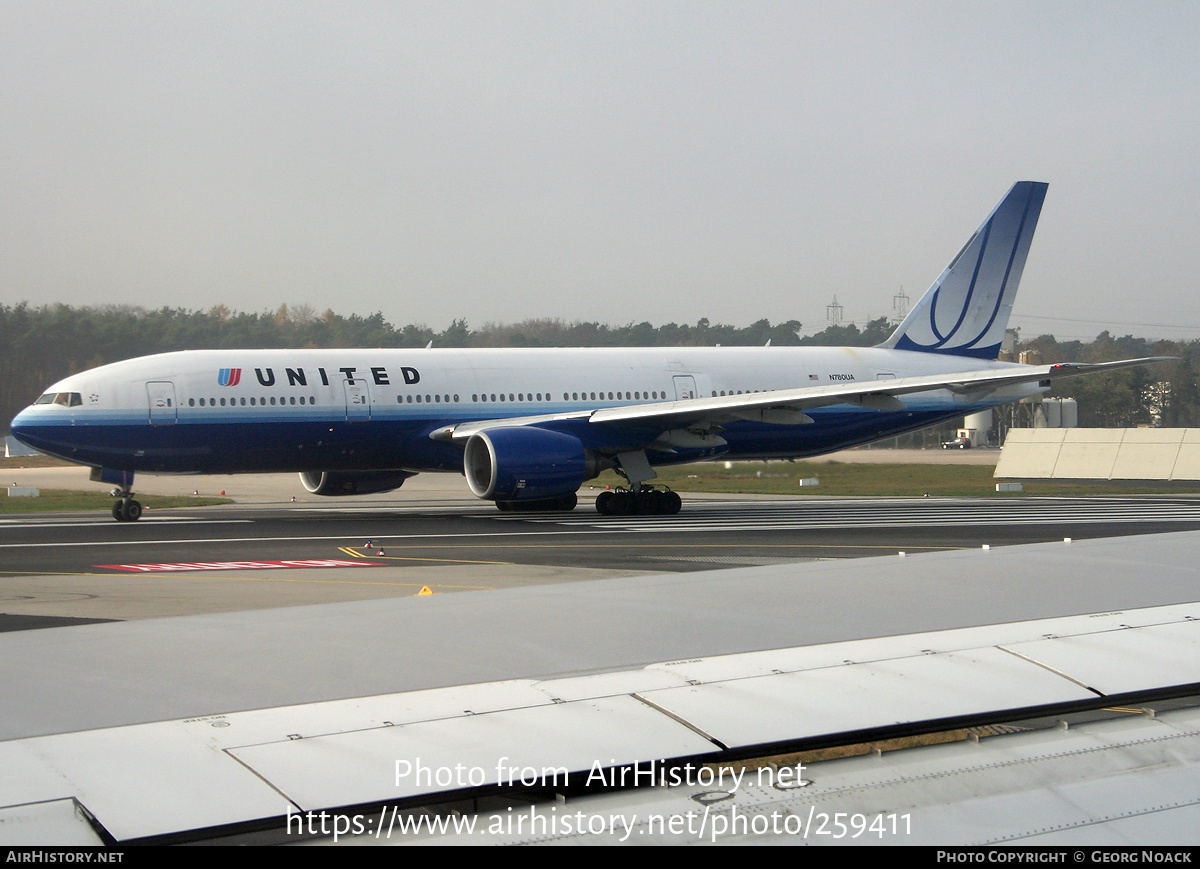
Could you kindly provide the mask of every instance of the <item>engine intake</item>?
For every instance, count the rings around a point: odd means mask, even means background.
[[[465,475],[472,492],[479,498],[502,501],[518,501],[547,499],[574,493],[584,481],[598,475],[604,461],[573,436],[534,427],[506,427],[486,430],[472,435],[467,441],[464,458]]]

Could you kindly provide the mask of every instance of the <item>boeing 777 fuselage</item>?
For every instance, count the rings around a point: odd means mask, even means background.
[[[574,508],[578,487],[607,467],[617,470],[629,483],[628,489],[601,494],[596,506],[602,513],[677,512],[679,497],[650,485],[654,466],[713,459],[773,459],[811,456],[896,435],[1041,393],[1055,377],[1150,361],[1132,360],[1102,365],[1025,366],[995,361],[1047,185],[1021,181],[1006,196],[887,342],[877,348],[754,348],[315,350],[204,350],[162,354],[107,365],[62,379],[12,421],[13,435],[37,450],[93,467],[93,478],[118,485],[117,519],[136,519],[142,510],[131,494],[134,473],[206,474],[300,472],[306,489],[321,495],[364,494],[395,489],[416,472],[463,472],[474,494],[505,507]]]

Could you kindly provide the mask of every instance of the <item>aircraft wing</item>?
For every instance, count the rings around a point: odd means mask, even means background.
[[[568,420],[585,420],[592,423],[648,426],[664,429],[701,423],[721,424],[741,419],[784,425],[801,425],[812,421],[803,410],[845,403],[882,411],[903,410],[906,406],[900,396],[936,390],[948,390],[955,393],[981,398],[1003,387],[1174,360],[1175,357],[1148,357],[1103,363],[1070,363],[915,376],[670,401],[664,401],[559,413],[474,421],[440,428],[430,435],[437,440],[463,440],[481,431],[500,427],[533,426]]]
[[[1200,793],[1200,602],[1200,531],[629,577],[506,588],[486,593],[379,599],[0,633],[0,847],[225,842],[264,844],[355,836],[357,844],[550,842],[902,844],[972,847],[1195,846]],[[784,755],[852,745],[879,747],[873,754],[789,767]],[[380,661],[420,659],[424,667],[361,667],[364,647]],[[947,734],[962,741],[908,748],[922,734]],[[745,777],[701,778],[699,764]],[[791,825],[765,829],[753,819],[770,817]],[[427,823],[437,818],[462,818],[467,826]]]

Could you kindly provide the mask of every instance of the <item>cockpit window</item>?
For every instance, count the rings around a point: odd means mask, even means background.
[[[35,404],[39,405],[50,404],[54,404],[71,407],[81,406],[82,402],[81,393],[76,393],[61,392],[59,393],[45,393],[36,400]]]

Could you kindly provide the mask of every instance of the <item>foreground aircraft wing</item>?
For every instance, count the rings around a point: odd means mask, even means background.
[[[485,595],[412,596],[0,633],[0,846],[331,843],[375,844],[576,842],[956,845],[980,854],[984,844],[1059,849],[1153,843],[1195,848],[1200,795],[1200,602],[1200,531],[703,571],[686,574],[686,594],[675,573],[630,576],[497,589]],[[889,740],[889,751],[788,767],[780,758],[793,753]],[[424,667],[359,667],[364,647],[388,662],[420,657]],[[934,745],[916,737],[969,727],[973,737]],[[1088,519],[1088,507],[1076,504],[1063,518]],[[701,765],[731,777],[702,779]],[[768,816],[792,825],[763,828]]]
[[[803,410],[840,404],[849,404],[882,411],[903,410],[906,406],[900,396],[936,390],[946,390],[973,398],[981,398],[1003,387],[1161,362],[1172,361],[1175,357],[1148,357],[1103,363],[1063,363],[1039,366],[1018,366],[1004,369],[929,375],[768,391],[611,407],[561,413],[476,421],[438,428],[430,436],[436,440],[458,441],[484,430],[515,426],[534,426],[569,420],[583,420],[598,424],[642,425],[663,428],[706,422],[720,423],[740,419],[785,425],[797,425],[812,422]]]

